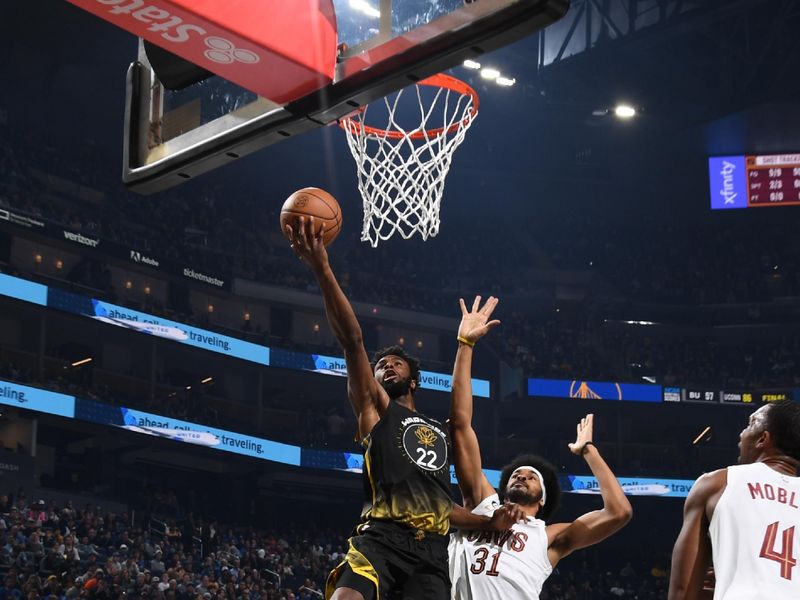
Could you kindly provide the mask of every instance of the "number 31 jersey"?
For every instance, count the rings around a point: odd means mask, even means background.
[[[796,566],[800,553],[800,478],[783,475],[761,462],[747,465],[727,467],[727,484],[717,504],[709,526],[716,582],[714,600],[796,600],[800,598],[800,569]]]
[[[524,523],[515,523],[510,530],[502,532],[458,531],[451,536],[449,548],[450,573],[452,584],[452,600],[538,600],[544,582],[553,570],[547,554],[548,543],[545,522],[538,519],[530,518]],[[472,512],[484,516],[491,516],[500,505],[498,495],[494,494],[483,500]]]

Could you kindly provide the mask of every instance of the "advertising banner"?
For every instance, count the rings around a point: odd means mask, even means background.
[[[48,307],[92,318],[98,321],[145,334],[152,335],[213,352],[269,366],[269,348],[236,338],[212,332],[102,301],[85,297],[51,288],[48,297]]]
[[[0,403],[22,407],[31,410],[101,425],[115,427],[138,434],[284,464],[309,468],[338,470],[358,473],[362,472],[364,462],[363,455],[359,453],[303,448],[296,446],[128,408],[75,397],[0,380]],[[618,479],[626,494],[668,497],[685,497],[693,484],[692,480],[655,479],[623,477]],[[599,485],[596,479],[590,476],[560,475],[560,483],[565,493],[599,494]],[[500,470],[483,469],[492,487],[499,487]],[[14,466],[0,464],[0,470],[16,471]],[[451,483],[457,484],[454,468],[450,466]]]
[[[313,354],[307,354],[276,349],[272,349],[270,360],[270,366],[305,370],[323,374],[345,377],[347,376],[346,365],[344,358]],[[420,370],[420,388],[445,392],[449,393],[452,387],[452,375],[440,373]],[[490,398],[490,384],[488,380],[472,379],[472,385],[473,395],[477,397]]]
[[[748,208],[748,197],[746,165],[744,156],[709,157],[710,202],[712,210]]]
[[[87,400],[80,399],[77,401],[75,418],[90,422],[117,427],[133,432],[178,442],[192,444],[222,451],[298,466],[300,465],[300,451],[299,447],[207,426],[122,407],[114,406]]]
[[[47,306],[48,290],[47,286],[4,274],[0,273],[0,294],[5,296],[43,306]]]
[[[175,262],[150,251],[124,245],[111,240],[102,239],[93,234],[73,230],[31,215],[10,209],[0,209],[0,224],[6,223],[27,229],[54,239],[68,242],[84,250],[94,250],[100,253],[166,273],[171,275],[212,286],[218,289],[230,290],[232,286],[232,278],[228,273],[212,272],[205,268]]]
[[[571,380],[537,379],[528,379],[528,396],[614,400],[619,401],[662,402],[663,394],[661,386],[650,384],[641,384]]]
[[[75,418],[75,397],[11,382],[0,381],[0,404],[71,418]]]
[[[626,495],[637,496],[652,496],[682,498],[686,497],[694,484],[694,480],[687,480],[660,478],[644,478],[618,477],[617,479]],[[569,475],[561,478],[562,490],[567,493],[588,494],[600,494],[599,484],[595,478],[590,476],[579,476]]]

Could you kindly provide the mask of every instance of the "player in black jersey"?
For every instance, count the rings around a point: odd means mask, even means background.
[[[348,376],[348,396],[357,419],[358,438],[364,449],[364,470],[365,503],[361,523],[350,540],[345,560],[331,572],[326,587],[326,597],[335,600],[450,600],[450,590],[447,559],[448,532],[451,523],[460,528],[504,530],[523,515],[515,506],[509,506],[491,518],[479,517],[452,503],[449,478],[450,448],[447,429],[439,422],[415,411],[414,395],[419,385],[419,362],[397,346],[376,353],[373,365],[369,361],[363,343],[361,329],[353,310],[332,272],[322,238],[322,228],[315,226],[313,218],[300,217],[295,231],[288,225],[285,231],[297,256],[310,267],[320,285],[330,326],[344,350]]]

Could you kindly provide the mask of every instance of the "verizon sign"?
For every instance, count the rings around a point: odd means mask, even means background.
[[[63,232],[64,238],[70,241],[86,246],[93,248],[97,248],[100,244],[100,240],[95,238],[88,237],[81,234],[64,230]]]
[[[336,57],[336,31],[332,0],[264,0],[241,2],[198,2],[194,0],[68,0],[73,4],[228,80],[279,103],[285,103],[317,90],[332,82]]]

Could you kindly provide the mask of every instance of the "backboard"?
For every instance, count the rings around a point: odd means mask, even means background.
[[[335,70],[331,81],[321,81],[319,88],[276,101],[239,86],[216,75],[177,91],[170,91],[159,81],[142,41],[139,46],[139,55],[128,71],[122,179],[128,187],[145,195],[167,189],[271,144],[333,122],[357,108],[415,82],[520,39],[543,28],[565,15],[570,0],[332,0],[337,47]],[[230,49],[209,47],[209,52],[220,52],[231,57]]]

